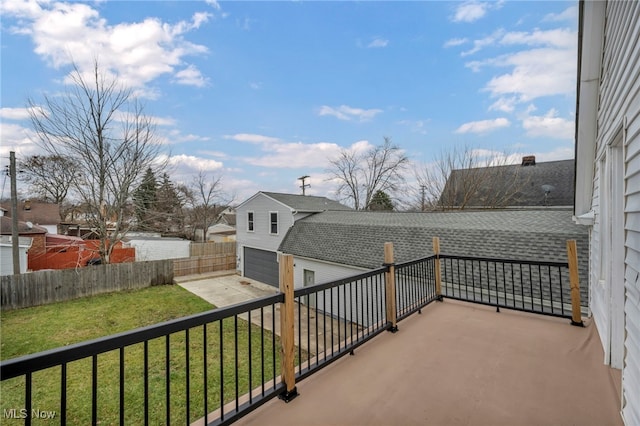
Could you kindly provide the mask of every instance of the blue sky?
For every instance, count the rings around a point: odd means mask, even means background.
[[[165,154],[170,157],[172,181],[187,183],[201,170],[222,177],[224,187],[241,201],[259,190],[300,193],[298,176],[311,175],[308,194],[332,196],[337,185],[326,178],[328,162],[343,149],[361,150],[381,143],[386,135],[402,148],[417,168],[431,163],[438,154],[455,146],[509,152],[515,158],[533,153],[541,161],[573,158],[577,30],[577,2],[528,1],[407,2],[143,1],[66,2],[2,0],[1,33],[0,156],[4,167],[12,149],[19,158],[41,152],[32,139],[25,99],[60,92],[74,60],[82,70],[91,66],[94,59],[134,90],[146,104],[145,112],[156,119]],[[2,197],[10,192],[5,183]]]

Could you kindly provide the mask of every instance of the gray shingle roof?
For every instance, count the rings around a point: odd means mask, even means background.
[[[288,194],[280,193],[266,192],[262,191],[263,194],[276,200],[288,206],[294,210],[304,212],[320,212],[330,210],[338,210],[343,211],[348,210],[352,210],[351,208],[341,204],[338,202],[325,197]]]
[[[440,236],[442,254],[510,259],[566,262],[566,239],[577,239],[580,267],[586,271],[588,248],[588,229],[572,222],[572,211],[567,209],[540,209],[536,210],[499,210],[410,213],[345,211],[319,213],[296,222],[286,235],[278,250],[286,253],[331,262],[368,268],[378,268],[383,262],[383,243],[394,242],[396,263],[433,255],[432,237]]]
[[[456,206],[461,206],[463,195],[459,189],[460,185],[455,183],[465,179],[465,175],[480,176],[486,176],[476,193],[472,195],[466,206],[487,206],[487,200],[495,199],[497,194],[506,193],[513,196],[501,206],[572,206],[574,199],[574,172],[575,164],[574,160],[560,160],[562,161],[541,162],[531,166],[513,165],[467,169],[461,169],[452,171],[443,191],[444,196],[440,200],[452,200],[444,203]],[[545,199],[545,189],[550,190]]]

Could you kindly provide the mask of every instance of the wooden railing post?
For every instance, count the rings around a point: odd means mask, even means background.
[[[391,326],[389,330],[394,333],[398,331],[397,325],[396,308],[395,276],[394,255],[393,242],[386,242],[384,246],[384,264],[389,268],[385,274],[386,298],[386,311],[387,321]]]
[[[280,321],[281,331],[280,335],[281,349],[281,378],[286,387],[278,397],[286,402],[292,401],[298,394],[295,385],[295,362],[294,321],[294,308],[295,304],[294,295],[294,272],[293,255],[283,255],[280,256],[279,271],[279,280],[280,292],[284,294],[284,302],[280,307]]]
[[[581,315],[580,286],[579,279],[576,240],[567,240],[567,253],[569,269],[569,274],[571,294],[572,314],[572,318],[571,325],[584,326]]]
[[[442,296],[441,285],[441,275],[440,252],[440,244],[439,237],[435,236],[433,239],[433,249],[435,256],[435,287],[437,299],[441,302],[443,300]]]

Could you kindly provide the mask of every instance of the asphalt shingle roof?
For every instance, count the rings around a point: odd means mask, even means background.
[[[433,254],[431,237],[440,236],[441,254],[523,260],[566,262],[566,240],[571,239],[577,240],[581,269],[586,268],[588,249],[588,233],[586,228],[575,224],[572,220],[572,211],[567,209],[559,210],[541,209],[537,210],[498,210],[410,213],[343,211],[323,212],[297,221],[282,241],[279,250],[285,253],[336,263],[372,269],[380,267],[384,260],[383,247],[384,242],[394,242],[396,263],[427,257]]]
[[[458,189],[461,185],[454,182],[464,180],[466,174],[474,176],[486,176],[486,180],[482,181],[482,186],[478,188],[475,194],[471,194],[466,206],[485,206],[488,200],[494,200],[497,194],[506,193],[511,196],[504,206],[572,206],[574,199],[574,172],[575,164],[574,160],[560,160],[562,161],[541,162],[531,166],[511,165],[479,168],[453,170],[443,191],[445,203],[457,206],[461,206],[463,196]],[[550,190],[547,195],[545,199],[545,190]],[[452,191],[458,191],[458,193],[448,194]]]
[[[269,192],[262,192],[263,194],[276,200],[288,206],[297,211],[310,212],[320,212],[330,210],[338,210],[343,211],[352,209],[338,202],[325,197],[315,196],[308,196]]]

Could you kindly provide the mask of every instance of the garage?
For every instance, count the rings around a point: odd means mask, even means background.
[[[279,288],[279,269],[277,261],[277,253],[269,251],[256,249],[247,247],[244,247],[244,276]]]

